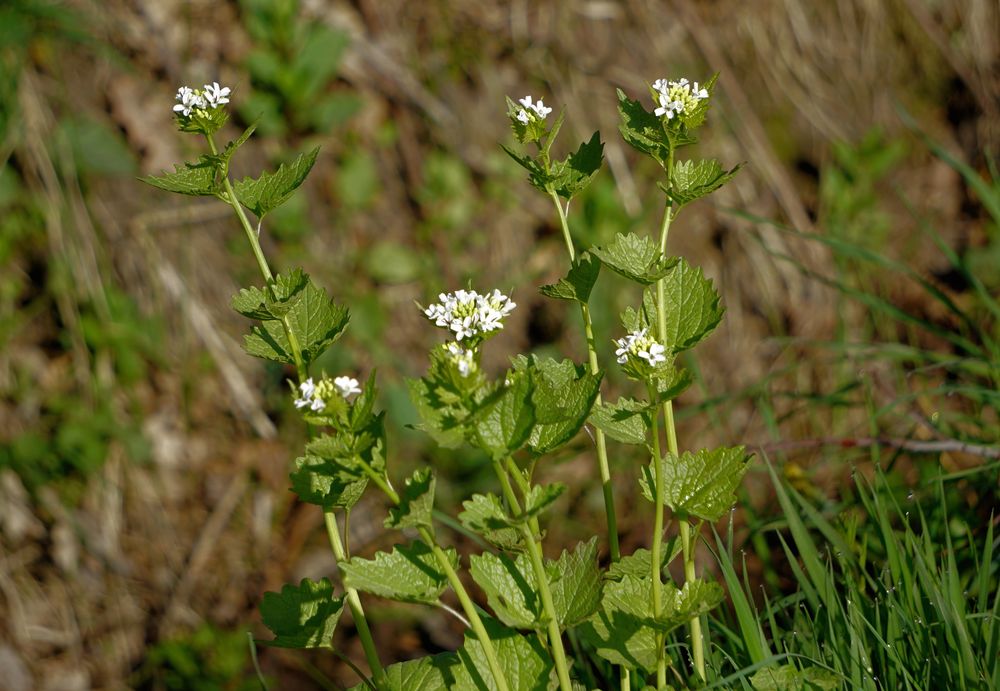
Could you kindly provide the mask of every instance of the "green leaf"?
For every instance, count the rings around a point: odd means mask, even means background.
[[[221,189],[218,181],[218,170],[217,163],[204,155],[197,163],[185,163],[181,165],[175,165],[175,172],[165,172],[157,176],[152,175],[138,178],[143,182],[167,191],[193,196],[217,196]]]
[[[437,444],[443,448],[456,448],[464,442],[465,436],[463,430],[448,413],[447,407],[442,404],[435,391],[429,383],[422,379],[409,379],[407,383],[410,399],[417,411],[422,421],[417,427],[432,437]]]
[[[687,204],[711,193],[731,180],[741,168],[742,163],[727,171],[722,168],[718,161],[711,159],[696,162],[689,160],[675,163],[671,176],[671,184],[669,188],[660,185],[668,195],[675,206],[675,211]]]
[[[625,141],[634,148],[652,157],[665,167],[670,154],[671,144],[660,119],[651,112],[647,111],[639,102],[628,98],[622,90],[617,89],[618,107],[621,118],[619,129]]]
[[[537,583],[528,557],[524,554],[518,555],[516,560],[504,555],[498,556],[487,552],[480,555],[470,556],[470,571],[473,578],[487,596],[487,600],[492,610],[503,623],[510,627],[524,629],[536,629],[544,626],[541,601],[538,592]]]
[[[439,691],[453,688],[462,663],[458,655],[452,651],[390,665],[385,668],[387,680],[390,691]],[[366,683],[355,687],[351,691],[372,691]]]
[[[599,274],[601,263],[588,252],[583,252],[576,260],[565,278],[560,279],[557,283],[543,286],[539,289],[542,294],[553,299],[571,300],[586,304],[588,301]]]
[[[748,457],[743,446],[710,450],[701,449],[695,453],[685,452],[679,457],[668,453],[660,461],[664,490],[663,503],[682,519],[692,516],[713,522],[719,520],[736,502],[735,491],[748,467]],[[654,468],[652,462],[644,471],[640,482],[644,496],[654,502]]]
[[[664,402],[672,400],[678,396],[690,386],[693,382],[691,374],[685,369],[676,366],[672,366],[666,369],[666,374],[662,376],[658,376],[655,381],[657,389],[656,401],[650,402],[653,407]]]
[[[461,663],[457,654],[452,651],[389,665],[385,669],[388,691],[438,691],[455,688],[455,678]],[[372,687],[364,682],[353,687],[348,691],[371,691]]]
[[[258,179],[246,178],[233,184],[238,201],[260,218],[284,203],[303,182],[314,164],[319,151],[317,147],[310,151],[300,155],[290,164],[282,164],[274,173],[265,171]]]
[[[689,349],[708,337],[720,322],[725,310],[720,304],[720,297],[714,288],[712,282],[704,277],[700,268],[695,268],[682,258],[678,265],[668,273],[664,281],[666,328],[665,348],[674,353]]]
[[[635,578],[651,578],[652,555],[650,551],[644,548],[638,548],[633,554],[622,557],[619,561],[611,563],[606,577],[610,580],[620,580],[626,576],[631,576]],[[669,548],[663,551],[661,558],[661,574],[666,574],[666,568],[669,564],[683,550],[680,540],[671,540]]]
[[[599,392],[601,376],[588,374],[585,368],[567,360],[559,362],[549,358],[543,359],[533,358],[520,361],[528,363],[537,373],[534,379],[536,384],[532,398],[537,421],[532,429],[528,441],[528,447],[533,454],[540,455],[553,451],[573,438],[585,423]]]
[[[275,639],[264,642],[270,646],[290,648],[307,648],[330,647],[333,633],[343,608],[343,598],[334,597],[333,584],[324,577],[318,583],[304,578],[299,586],[285,585],[280,593],[268,592],[264,594],[260,609],[263,622],[275,635]]]
[[[523,168],[529,172],[529,183],[537,189],[543,192],[548,192],[548,188],[552,180],[552,176],[546,173],[545,171],[535,160],[528,156],[519,154],[503,144],[500,145],[506,153]]]
[[[626,576],[619,582],[612,581],[605,584],[603,599],[599,610],[576,629],[582,638],[591,644],[599,656],[615,664],[649,673],[656,669],[659,646],[657,630],[645,623],[645,614],[649,612],[650,594],[650,580]]]
[[[295,469],[290,474],[293,491],[302,501],[320,506],[327,510],[331,510],[339,508],[350,509],[359,501],[367,486],[368,481],[366,477],[359,478],[339,464],[332,460],[313,455],[308,455],[296,458]]]
[[[648,404],[632,399],[622,398],[613,404],[605,403],[594,407],[589,417],[589,421],[608,436],[617,441],[628,444],[645,445],[647,441],[648,430],[644,414],[648,409]]]
[[[345,585],[386,598],[405,602],[433,604],[448,586],[447,576],[441,569],[430,547],[418,540],[408,545],[396,545],[391,553],[377,552],[373,561],[356,557],[340,565]],[[445,551],[453,567],[458,567],[458,554],[452,547]]]
[[[260,288],[254,286],[242,289],[232,299],[231,304],[234,310],[247,317],[264,321],[279,319],[290,310],[295,301],[310,283],[309,276],[299,267],[290,272],[278,274],[270,285]]]
[[[329,299],[325,290],[317,287],[310,281],[291,300],[286,316],[300,348],[306,367],[340,337],[349,320],[349,312]],[[266,321],[252,329],[251,333],[245,336],[244,349],[251,355],[288,364],[295,363],[282,321]],[[268,310],[273,310],[276,303],[268,304]]]
[[[495,620],[486,618],[483,622],[495,650],[500,667],[511,691],[550,691],[558,687],[551,655],[543,647],[537,636],[527,637],[503,626]],[[451,688],[472,691],[498,691],[482,646],[473,632],[467,632],[464,645],[457,652],[462,664],[456,675],[456,683]]]
[[[492,455],[495,459],[505,457],[522,446],[529,439],[535,420],[535,408],[532,400],[534,387],[534,383],[528,371],[510,375],[510,383],[505,386],[499,396],[475,422],[471,441],[477,446]]]
[[[638,236],[631,232],[626,234],[617,234],[611,244],[604,248],[595,247],[590,250],[603,264],[617,273],[631,280],[644,285],[649,285],[666,276],[679,261],[677,257],[665,257],[653,241],[648,236]]]
[[[815,689],[822,689],[829,690],[842,688],[843,678],[834,671],[818,667],[806,667],[798,670],[794,664],[786,664],[781,666],[771,665],[757,671],[750,680],[753,687],[756,691],[805,691]]]
[[[516,521],[520,523],[532,517],[540,514],[559,498],[567,487],[561,483],[553,483],[546,485],[535,485],[531,487],[525,500],[524,510],[521,515],[517,517]]]
[[[402,529],[407,528],[432,527],[432,516],[436,478],[430,469],[419,469],[407,480],[400,495],[400,504],[389,509],[389,515],[384,524],[386,528]]]
[[[564,550],[557,561],[548,563],[546,569],[555,612],[561,629],[570,628],[584,621],[598,609],[600,603],[602,586],[601,575],[597,560],[597,540],[596,536],[585,542],[579,543],[572,553]]]
[[[459,514],[458,518],[464,527],[480,535],[493,545],[505,550],[520,550],[523,546],[523,538],[520,532],[515,528],[509,527],[515,523],[507,513],[500,498],[494,494],[490,493],[485,495],[475,493],[470,499],[463,502],[464,511]]]
[[[551,178],[550,186],[561,196],[567,199],[571,199],[588,186],[592,179],[600,169],[603,161],[603,144],[600,140],[599,132],[594,132],[590,140],[581,144],[579,148],[564,161],[554,162],[551,167]]]

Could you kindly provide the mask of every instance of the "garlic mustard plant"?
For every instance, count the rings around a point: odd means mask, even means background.
[[[348,608],[368,665],[355,689],[495,691],[596,688],[665,689],[711,681],[705,662],[706,635],[700,619],[723,599],[722,587],[698,574],[693,556],[704,524],[718,521],[731,507],[749,459],[742,447],[681,450],[674,425],[673,401],[692,381],[676,356],[707,338],[724,316],[719,296],[700,270],[667,252],[668,229],[683,207],[721,187],[737,173],[712,160],[680,159],[677,152],[696,141],[694,131],[703,124],[715,83],[658,80],[651,86],[652,110],[619,91],[620,131],[626,142],[661,165],[663,221],[655,237],[621,233],[604,245],[580,248],[570,226],[569,204],[601,170],[604,149],[598,132],[562,160],[551,153],[564,117],[530,96],[506,104],[514,139],[526,150],[503,149],[528,172],[528,181],[553,202],[569,261],[564,279],[538,288],[544,296],[577,305],[587,349],[583,362],[512,353],[510,368],[493,378],[480,365],[482,354],[517,305],[501,290],[456,289],[420,310],[447,337],[429,350],[426,374],[407,383],[422,429],[443,448],[474,448],[496,477],[495,491],[468,495],[457,510],[457,522],[488,547],[464,556],[439,535],[433,467],[421,467],[406,478],[395,478],[373,372],[364,383],[349,375],[312,374],[312,365],[345,332],[351,315],[299,267],[274,274],[258,239],[267,215],[286,201],[308,176],[319,151],[311,149],[273,171],[236,181],[229,176],[230,160],[254,133],[254,124],[220,148],[214,137],[227,122],[231,90],[215,81],[197,90],[181,86],[173,107],[179,131],[202,135],[208,151],[197,160],[142,180],[165,191],[215,198],[230,206],[256,258],[262,283],[239,290],[231,306],[253,322],[243,342],[247,354],[285,365],[290,385],[289,406],[309,424],[312,434],[290,471],[291,486],[300,499],[322,510],[338,579],[307,580],[265,594],[260,606],[263,623],[274,635],[263,644],[292,648],[330,648],[342,612]],[[545,524],[566,487],[547,478],[551,456],[588,428],[603,496],[607,531],[554,556],[546,554]],[[401,662],[384,660],[367,618],[362,595],[445,609],[455,615],[467,632],[459,650]],[[650,460],[642,467],[615,466],[652,504],[653,522],[647,547],[624,555],[619,540],[611,457],[624,444],[636,445]],[[369,490],[381,493],[388,505],[384,528],[401,532],[404,543],[366,557],[349,553],[345,530],[352,509]],[[635,303],[621,315],[623,337],[595,336],[589,298],[602,269],[635,286]],[[634,381],[637,396],[606,403],[602,396],[602,357],[613,342],[613,363]],[[680,534],[677,550],[664,543],[668,511]],[[679,556],[684,578],[675,583],[667,567]],[[477,601],[466,585],[471,577],[484,597]],[[667,638],[687,626],[687,643]]]

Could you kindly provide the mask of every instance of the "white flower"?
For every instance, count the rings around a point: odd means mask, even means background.
[[[449,329],[454,335],[455,341],[481,340],[493,332],[503,328],[502,320],[517,306],[509,297],[496,290],[486,295],[481,295],[473,290],[459,290],[453,293],[439,293],[439,303],[432,304],[424,310],[424,315],[438,326]]]
[[[516,116],[521,123],[528,124],[532,119],[532,115],[528,113],[530,111],[540,119],[544,120],[552,111],[552,108],[546,107],[541,98],[534,105],[532,102],[532,97],[528,95],[518,101],[524,107]]]
[[[465,349],[456,342],[451,342],[446,345],[447,351],[462,377],[468,377],[470,373],[476,369],[475,355],[475,351],[471,349]]]
[[[339,395],[346,399],[353,394],[359,394],[362,392],[358,380],[347,376],[339,376],[334,379],[333,383],[336,388]]]
[[[206,108],[206,101],[201,93],[186,86],[183,86],[178,89],[175,99],[179,102],[173,106],[173,112],[180,113],[186,117],[190,116],[194,109],[202,109]]]
[[[614,340],[617,347],[615,354],[618,364],[625,364],[632,355],[648,362],[649,366],[653,367],[667,360],[665,347],[647,335],[647,328],[627,334],[624,338]]]
[[[310,405],[314,394],[316,390],[316,386],[312,378],[309,378],[299,385],[301,396],[293,401],[296,408],[301,408]]]
[[[214,82],[210,85],[208,84],[204,85],[203,94],[204,98],[207,103],[208,107],[215,108],[230,102],[228,96],[232,93],[230,87],[220,87],[219,82]]]
[[[690,112],[697,106],[698,101],[709,98],[709,93],[707,89],[699,86],[698,82],[691,83],[685,78],[675,81],[670,81],[663,79],[657,79],[652,85],[658,105],[654,112],[658,117],[666,116],[668,120],[679,114]]]

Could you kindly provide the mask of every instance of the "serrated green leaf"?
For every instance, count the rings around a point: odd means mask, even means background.
[[[510,527],[514,522],[507,513],[500,498],[494,494],[490,493],[485,495],[475,493],[470,499],[463,502],[464,511],[459,514],[458,518],[464,527],[478,534],[495,546],[505,550],[520,550],[523,546],[523,537],[518,529]]]
[[[720,298],[711,281],[705,278],[700,268],[693,267],[682,258],[675,268],[666,275],[664,282],[666,329],[666,338],[663,344],[668,350],[676,353],[693,347],[709,336],[719,324],[724,313]]]
[[[399,505],[389,508],[389,515],[384,524],[386,528],[402,529],[411,527],[415,528],[424,527],[431,528],[436,478],[430,469],[419,469],[405,481],[403,489],[399,494],[400,498]]]
[[[695,453],[685,452],[679,457],[668,453],[660,461],[664,490],[663,503],[683,520],[690,516],[714,522],[720,519],[736,502],[735,491],[748,467],[748,457],[743,446],[710,450],[702,449]],[[654,468],[652,462],[644,471],[640,482],[644,496],[654,502]]]
[[[300,347],[304,363],[306,367],[340,337],[350,318],[348,310],[330,300],[325,290],[317,287],[310,280],[290,301],[290,306],[285,316]],[[245,336],[244,349],[251,355],[288,364],[295,363],[282,321],[266,321],[252,329],[251,333]],[[268,309],[273,310],[275,305],[269,304]]]
[[[528,441],[535,421],[535,408],[533,401],[534,383],[528,372],[512,375],[510,383],[504,386],[500,394],[478,418],[475,422],[470,441],[496,458],[502,458],[517,450]]]
[[[531,362],[536,369],[533,403],[536,414],[536,422],[530,433],[527,446],[534,455],[541,455],[553,451],[573,438],[585,423],[599,392],[602,375],[590,375],[582,366],[578,366],[568,360],[558,362],[554,360],[532,358]]]
[[[693,379],[688,370],[676,366],[672,366],[666,370],[665,376],[658,376],[655,381],[657,390],[656,400],[651,402],[651,405],[655,406],[659,403],[663,403],[674,399],[682,393],[693,383]]]
[[[197,163],[185,163],[181,165],[175,165],[174,172],[164,172],[159,175],[152,175],[138,178],[143,182],[163,190],[193,196],[217,196],[221,188],[219,181],[219,170],[217,162],[206,156],[202,156]]]
[[[264,171],[257,180],[249,177],[234,183],[234,190],[239,201],[259,218],[284,203],[299,186],[303,183],[314,164],[319,151],[317,147],[310,151],[300,155],[290,164],[281,164],[276,172]]]
[[[388,691],[438,691],[455,688],[457,670],[462,663],[455,652],[446,652],[385,666],[385,672]],[[369,683],[364,682],[353,687],[348,691],[373,691]]]
[[[589,300],[593,288],[600,272],[601,262],[594,257],[588,252],[583,252],[576,260],[565,278],[560,279],[557,283],[543,286],[539,289],[542,294],[553,299],[570,300],[586,304]]]
[[[603,161],[603,144],[600,140],[599,132],[594,132],[590,140],[581,144],[577,151],[569,155],[566,160],[552,163],[550,188],[555,190],[558,195],[567,199],[571,199],[588,186],[592,179],[600,169]]]
[[[522,553],[515,560],[505,555],[497,556],[487,552],[480,555],[470,556],[470,571],[473,578],[487,596],[487,600],[492,610],[506,626],[522,629],[536,629],[542,626],[542,606],[537,590],[537,584],[528,556]]]
[[[408,379],[407,384],[409,396],[421,419],[422,423],[416,427],[431,436],[437,444],[443,448],[456,448],[464,442],[465,437],[463,429],[455,424],[454,419],[447,414],[447,408],[442,405],[429,383],[421,379]]]
[[[650,595],[649,581],[625,575],[620,582],[611,581],[605,584],[603,599],[599,610],[576,629],[583,639],[589,642],[599,656],[615,664],[649,673],[656,669],[658,654],[658,631],[644,622],[644,614],[649,611]]]
[[[277,319],[286,314],[302,291],[310,284],[310,278],[299,267],[290,272],[278,274],[270,285],[262,288],[254,287],[241,289],[230,301],[233,309],[245,316],[263,321]]]
[[[431,548],[422,542],[416,541],[408,545],[396,545],[391,553],[377,552],[373,561],[356,557],[340,564],[345,585],[389,599],[407,602],[431,604],[435,602],[448,586],[447,576],[438,563]],[[458,553],[454,548],[445,550],[453,567],[458,567]]]
[[[549,562],[546,569],[555,612],[561,629],[570,628],[582,622],[593,614],[600,605],[602,586],[601,574],[597,561],[597,538],[593,537],[586,542],[580,542],[572,552],[563,551],[559,558],[554,562]]]
[[[503,144],[500,144],[504,151],[523,168],[529,172],[529,183],[537,189],[546,193],[553,178],[533,159],[525,155],[519,154]]]
[[[722,168],[718,161],[711,159],[696,162],[689,160],[675,163],[671,176],[671,184],[669,188],[661,187],[667,194],[675,206],[675,211],[687,204],[707,195],[721,187],[733,178],[742,166],[742,163],[727,171]]]
[[[495,620],[486,618],[483,622],[494,648],[499,665],[511,691],[551,691],[559,686],[551,656],[543,647],[537,636],[527,637],[503,626]],[[467,632],[464,645],[457,652],[462,664],[456,675],[456,684],[451,688],[472,691],[499,691],[493,677],[483,647],[472,632]]]
[[[644,413],[648,408],[648,404],[632,399],[622,398],[614,403],[603,403],[592,410],[589,419],[593,425],[604,432],[608,436],[617,441],[628,444],[646,445],[648,432]]]
[[[546,485],[536,485],[532,486],[525,499],[523,512],[515,520],[521,523],[531,517],[537,516],[551,506],[562,494],[567,487],[561,483],[553,483]]]
[[[314,648],[330,646],[333,634],[343,608],[343,597],[335,597],[332,582],[324,578],[317,582],[306,579],[302,580],[299,586],[285,585],[280,593],[266,592],[259,607],[263,622],[275,635],[275,639],[264,642],[270,646],[290,648]]]
[[[629,99],[622,90],[618,88],[618,108],[621,118],[619,129],[624,140],[632,147],[652,157],[664,167],[669,158],[671,144],[660,119],[651,112],[647,111],[638,101]]]
[[[651,578],[651,572],[652,556],[650,551],[644,548],[638,548],[633,554],[624,556],[618,561],[610,564],[606,577],[610,580],[620,580],[626,576],[631,576],[635,578]],[[682,552],[682,545],[680,540],[671,540],[668,549],[663,550],[661,557],[661,573],[665,574],[667,566],[672,562],[674,558]]]
[[[359,478],[348,472],[339,464],[331,460],[312,455],[307,455],[295,459],[295,469],[290,474],[292,489],[302,501],[320,506],[329,511],[337,508],[350,509],[359,501],[367,486],[368,481],[366,477]]]
[[[792,663],[778,666],[770,665],[759,670],[749,679],[755,691],[805,691],[815,689],[832,690],[842,688],[843,678],[835,672],[819,667],[806,667],[798,670]]]
[[[648,236],[639,236],[631,232],[626,234],[617,234],[612,242],[606,247],[595,247],[590,250],[602,263],[615,272],[633,281],[645,285],[649,285],[669,274],[680,259],[673,257],[665,257],[653,241]]]

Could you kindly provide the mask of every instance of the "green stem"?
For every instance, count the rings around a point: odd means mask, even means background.
[[[662,576],[661,572],[664,517],[664,480],[661,465],[661,457],[659,425],[659,416],[653,416],[651,430],[653,457],[654,483],[654,522],[651,546],[651,605],[654,618],[659,618],[662,613]],[[664,689],[666,685],[666,663],[665,636],[657,632],[657,689]],[[651,400],[655,399],[657,389],[650,383],[647,389]]]
[[[353,617],[363,649],[371,671],[374,683],[378,689],[387,689],[389,684],[379,658],[377,650],[357,591],[352,587],[345,587],[347,601]],[[334,513],[329,511],[324,513],[327,531],[332,550],[338,564],[347,560],[347,555],[340,537],[339,529]]]
[[[548,620],[547,631],[562,691],[573,691],[561,633],[544,566],[537,521],[533,516],[528,523],[521,524],[520,529],[528,551],[544,611]],[[520,515],[522,511],[510,481],[509,474],[500,461],[494,459],[493,466],[502,487],[506,499],[515,515]],[[508,466],[513,464],[513,460],[508,456]]]
[[[464,612],[482,646],[490,670],[499,691],[511,691],[501,667],[491,640],[473,603],[444,550],[437,544],[430,530],[423,526],[419,530],[421,537],[430,547],[439,565],[445,573],[462,606]]]
[[[697,673],[702,680],[706,679],[704,643],[700,619],[694,616],[689,622],[689,626],[694,666]],[[690,522],[683,520],[680,524],[683,552],[685,579],[687,583],[697,578],[694,560],[695,537],[692,533]],[[666,401],[663,405],[664,421],[666,430],[668,451],[675,457],[679,455],[679,451],[674,420],[672,401]],[[665,284],[663,278],[657,282],[657,307],[658,337],[662,344],[666,340],[666,323]],[[664,215],[660,233],[660,251],[665,255],[670,226],[673,218],[673,210],[668,201]],[[673,154],[671,151],[669,172],[672,167]]]
[[[227,169],[223,178],[223,184],[226,195],[226,200],[234,210],[247,238],[256,259],[260,271],[273,299],[275,296],[273,286],[274,278],[261,247],[257,233],[250,223],[242,206],[238,200],[230,180]],[[288,315],[283,315],[281,320],[292,354],[299,382],[304,381],[307,377],[307,371],[302,356],[301,349],[291,325]],[[218,153],[214,140],[211,135],[206,135],[207,142],[213,155]]]
[[[562,636],[544,566],[541,547],[529,525],[521,524],[521,531],[527,546],[545,614],[548,619],[548,634],[560,684],[561,691],[572,691],[572,683],[569,676],[568,664],[563,643]]]
[[[612,561],[618,561],[621,557],[613,488],[605,434],[599,429],[595,429],[595,441],[605,507],[610,556]],[[596,376],[600,370],[598,362],[592,322],[588,304],[580,302],[580,306],[585,332],[590,373]],[[569,228],[567,214],[556,192],[550,189],[550,195],[557,210],[564,239],[571,264],[575,259],[575,251]],[[599,391],[594,405],[600,406],[603,400]]]

